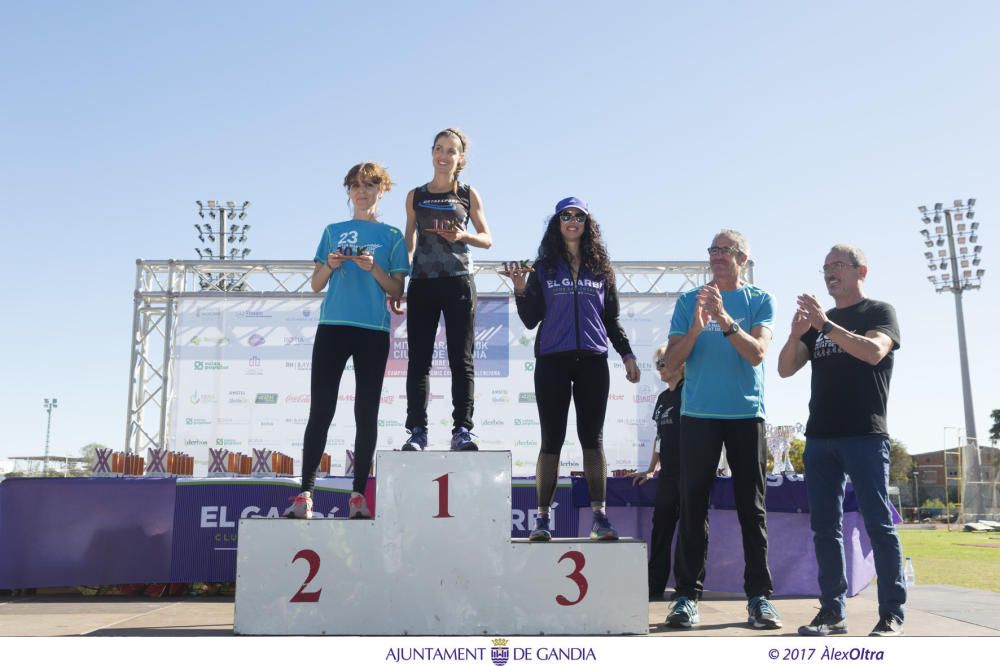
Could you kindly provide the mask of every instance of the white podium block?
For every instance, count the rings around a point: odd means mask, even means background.
[[[558,539],[544,544],[510,539],[511,463],[509,452],[424,452],[378,452],[375,520],[333,520],[243,519],[240,523],[234,631],[239,634],[374,635],[645,634],[648,630],[645,543],[640,541],[594,542],[583,539]]]

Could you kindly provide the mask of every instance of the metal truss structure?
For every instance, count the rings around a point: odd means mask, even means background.
[[[314,265],[313,261],[198,261],[176,260],[147,261],[137,260],[126,428],[126,451],[140,453],[150,446],[163,449],[168,439],[168,417],[171,397],[172,365],[178,299],[220,299],[317,298],[310,285]],[[704,284],[712,278],[708,262],[644,262],[615,262],[618,290],[623,295],[675,295]],[[511,283],[498,274],[503,262],[475,262],[475,278],[478,293],[482,295],[512,294]],[[752,282],[752,265],[748,261],[747,279]]]

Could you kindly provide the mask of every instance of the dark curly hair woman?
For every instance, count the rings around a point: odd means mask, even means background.
[[[626,336],[618,320],[619,308],[614,272],[601,237],[600,228],[583,200],[571,196],[558,202],[546,228],[533,269],[512,265],[503,273],[513,281],[518,314],[529,330],[541,324],[535,342],[534,384],[541,428],[541,445],[536,468],[536,483],[539,502],[538,518],[530,539],[537,541],[551,540],[550,505],[558,479],[560,453],[565,439],[570,400],[575,404],[578,435],[583,452],[584,472],[594,512],[591,539],[612,540],[619,537],[607,518],[605,507],[606,467],[602,437],[610,384],[608,361],[609,342],[624,361],[628,381],[639,382],[640,372]]]

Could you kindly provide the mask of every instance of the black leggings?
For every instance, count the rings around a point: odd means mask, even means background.
[[[671,569],[671,551],[680,513],[680,445],[678,436],[674,436],[660,443],[660,471],[656,483],[655,506],[653,516],[648,571],[649,590],[651,594],[662,595],[668,582]]]
[[[356,383],[354,409],[356,430],[353,491],[360,493],[364,492],[376,446],[379,409],[383,382],[389,349],[389,332],[365,329],[351,326],[319,325],[313,347],[311,373],[311,399],[309,417],[304,437],[302,473],[302,491],[313,491],[318,466],[325,448],[329,429],[335,415],[341,378],[349,358],[353,357]]]
[[[406,428],[427,427],[427,409],[429,394],[429,379],[435,348],[435,339],[440,318],[443,312],[451,378],[454,428],[462,427],[471,430],[474,404],[474,323],[477,298],[474,281],[470,275],[410,280],[407,293],[407,318],[408,364],[406,385],[407,401]]]
[[[541,453],[559,454],[565,440],[570,401],[572,397],[577,417],[577,432],[582,449],[598,449],[602,447],[603,431],[610,386],[610,378],[607,357],[597,355],[582,356],[543,356],[536,359],[534,375],[535,392],[541,427]]]

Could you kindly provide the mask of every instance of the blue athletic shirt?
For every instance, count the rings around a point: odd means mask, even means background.
[[[764,363],[753,366],[738,353],[714,319],[710,320],[700,334],[687,360],[683,390],[681,415],[700,418],[723,419],[765,418],[764,395]],[[772,295],[752,285],[745,285],[737,290],[720,291],[725,309],[745,332],[760,325],[773,330],[774,309]],[[683,336],[688,332],[700,287],[680,295],[675,305],[670,328],[669,336]]]
[[[351,326],[374,330],[389,331],[390,316],[386,303],[386,293],[371,274],[361,269],[351,260],[346,260],[332,273],[321,309],[320,324]],[[409,274],[410,267],[403,235],[399,229],[383,223],[360,220],[352,220],[328,225],[324,231],[316,251],[314,262],[325,263],[330,252],[358,254],[360,249],[365,248],[374,256],[374,261],[388,274]]]

